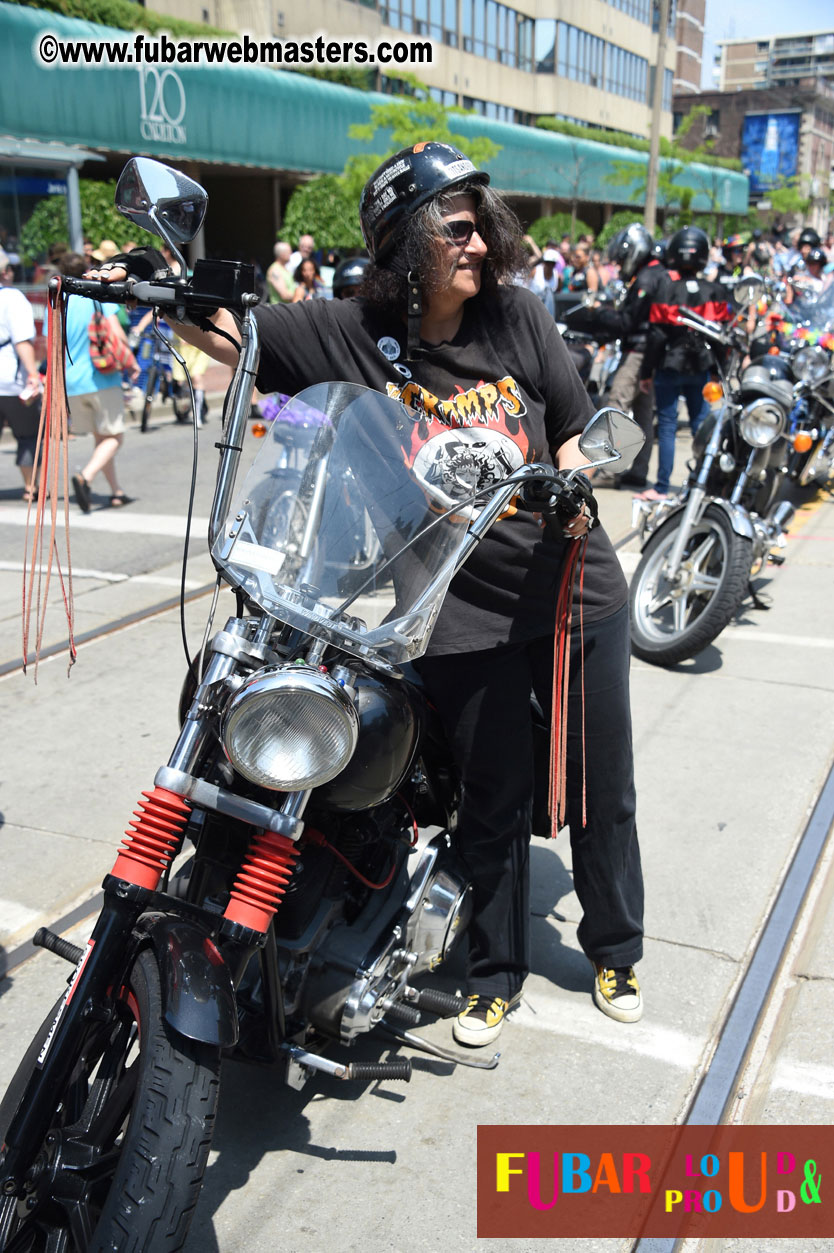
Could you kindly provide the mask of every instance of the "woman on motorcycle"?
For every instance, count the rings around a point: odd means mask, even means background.
[[[357,299],[260,307],[257,313],[262,349],[257,385],[261,391],[294,393],[324,379],[345,379],[402,399],[416,414],[403,434],[403,455],[424,487],[459,497],[499,480],[526,462],[551,461],[562,469],[583,464],[577,438],[593,410],[553,321],[537,298],[511,281],[522,265],[519,224],[489,185],[489,177],[450,145],[430,141],[402,151],[379,167],[364,189],[359,214],[372,265]],[[478,1047],[494,1040],[529,971],[529,843],[533,823],[535,731],[530,695],[534,692],[549,728],[557,590],[567,547],[589,530],[587,514],[544,527],[538,515],[514,507],[491,530],[453,581],[419,670],[442,719],[463,786],[455,843],[473,882],[473,922],[469,925],[468,1007],[453,1024],[457,1041]],[[628,685],[629,641],[625,581],[610,542],[599,527],[588,535],[583,587],[584,664],[581,671],[579,630],[573,633],[568,725],[568,812],[576,889],[584,911],[577,938],[596,969],[593,998],[605,1013],[624,1022],[638,1019],[643,1009],[632,965],[642,956],[643,887],[636,830]],[[237,354],[225,338],[183,327],[183,335],[230,365]],[[218,330],[237,336],[233,318],[225,310],[213,317]]]

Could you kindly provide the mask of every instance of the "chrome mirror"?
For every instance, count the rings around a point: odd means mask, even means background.
[[[606,408],[597,412],[589,421],[579,438],[579,448],[589,465],[596,466],[618,461],[618,472],[624,472],[630,468],[645,441],[645,437],[640,427],[629,415],[615,408]]]
[[[121,174],[116,190],[115,203],[121,213],[142,228],[161,237],[180,262],[184,276],[185,265],[178,247],[194,238],[202,226],[208,203],[207,193],[199,184],[179,171],[148,158],[136,157],[130,159]]]
[[[756,275],[747,275],[738,279],[733,286],[732,293],[734,302],[740,306],[747,307],[758,302],[764,291],[765,284],[763,279]]]

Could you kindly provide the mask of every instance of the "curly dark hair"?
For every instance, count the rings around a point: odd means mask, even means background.
[[[443,288],[455,272],[456,258],[449,260],[447,273],[438,263],[448,260],[440,242],[443,237],[443,214],[452,210],[454,199],[462,195],[471,195],[477,203],[477,230],[489,249],[481,274],[481,294],[490,294],[502,283],[512,282],[516,274],[527,269],[527,258],[522,243],[522,229],[517,217],[498,194],[489,187],[477,184],[456,186],[450,194],[436,196],[418,208],[409,218],[393,253],[382,265],[372,264],[358,293],[363,298],[387,312],[401,314],[406,306],[408,290],[408,272],[418,273],[424,303],[436,291]]]

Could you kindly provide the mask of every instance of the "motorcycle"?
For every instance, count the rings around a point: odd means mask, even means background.
[[[213,605],[200,658],[190,664],[177,743],[139,803],[104,884],[104,907],[83,949],[42,928],[34,941],[75,966],[66,988],[34,1037],[0,1106],[0,1251],[128,1248],[163,1253],[183,1246],[212,1141],[222,1056],[283,1067],[283,1080],[294,1088],[321,1074],[337,1081],[410,1078],[408,1058],[365,1064],[327,1055],[328,1046],[348,1046],[370,1031],[461,1065],[492,1069],[498,1056],[481,1058],[432,1044],[412,1032],[424,1012],[450,1017],[467,1002],[430,984],[465,929],[470,908],[468,884],[453,848],[458,788],[447,747],[410,664],[423,653],[451,577],[514,498],[574,500],[574,472],[530,463],[480,489],[462,479],[440,481],[405,463],[403,439],[420,415],[386,395],[339,381],[313,386],[288,402],[237,490],[235,481],[260,353],[250,269],[227,262],[197,262],[191,277],[108,284],[108,300],[133,299],[198,323],[212,308],[231,307],[240,318],[240,358],[227,398],[208,540],[219,577],[235,590],[237,610],[211,638]],[[130,160],[117,187],[117,204],[133,222],[162,236],[174,252],[200,228],[207,198],[199,186],[179,173],[142,158]],[[643,440],[634,423],[615,411],[601,411],[588,423],[579,443],[590,465],[629,462]],[[378,540],[380,559],[362,573],[345,567],[346,538],[360,513]],[[67,294],[102,295],[102,282],[57,279]],[[186,840],[195,846],[190,862],[174,864]],[[283,426],[297,432],[290,458]]]
[[[787,458],[787,416],[793,402],[793,387],[788,380],[772,376],[755,362],[742,369],[748,346],[747,333],[736,323],[724,328],[687,309],[679,318],[680,324],[698,332],[712,347],[722,383],[706,385],[717,390],[716,404],[695,435],[688,479],[679,495],[653,505],[636,500],[634,521],[644,541],[641,558],[630,587],[632,651],[643,660],[666,667],[693,657],[710,644],[733,619],[750,588],[750,581],[769,562],[780,563],[784,558],[772,549],[785,547],[784,535],[795,511],[789,502],[777,499],[783,479],[781,472]],[[736,283],[735,300],[740,305],[756,302],[762,280],[750,277]]]
[[[609,390],[623,357],[623,341],[605,320],[605,314],[619,309],[625,297],[626,285],[619,280],[614,280],[604,288],[594,293],[585,292],[577,299],[577,293],[563,292],[558,294],[556,316],[557,325],[589,393],[601,404],[605,403]]]
[[[788,363],[791,377],[795,382],[793,402],[788,418],[789,453],[785,467],[786,477],[801,487],[823,487],[829,483],[834,473],[834,339],[834,284],[821,292],[811,291],[785,308],[780,332],[789,353]]]

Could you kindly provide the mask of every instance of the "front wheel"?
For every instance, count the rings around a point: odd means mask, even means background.
[[[5,1253],[81,1253],[86,1250],[117,1250],[121,1253],[169,1253],[182,1247],[194,1212],[209,1151],[219,1088],[219,1059],[216,1050],[173,1036],[163,1022],[159,969],[152,949],[139,954],[109,1022],[89,1022],[75,1046],[76,1059],[63,1090],[56,1093],[51,1127],[36,1158],[28,1166],[25,1196],[0,1197],[0,1249]],[[33,1040],[0,1107],[0,1143],[22,1098],[54,1015],[53,1011]]]
[[[648,541],[631,584],[630,595],[632,649],[637,657],[657,665],[672,665],[696,655],[715,639],[735,615],[747,591],[753,555],[752,541],[737,534],[725,512],[718,506],[709,504],[687,540],[677,576],[671,581],[667,573],[668,558],[683,519],[683,510],[669,518]]]

